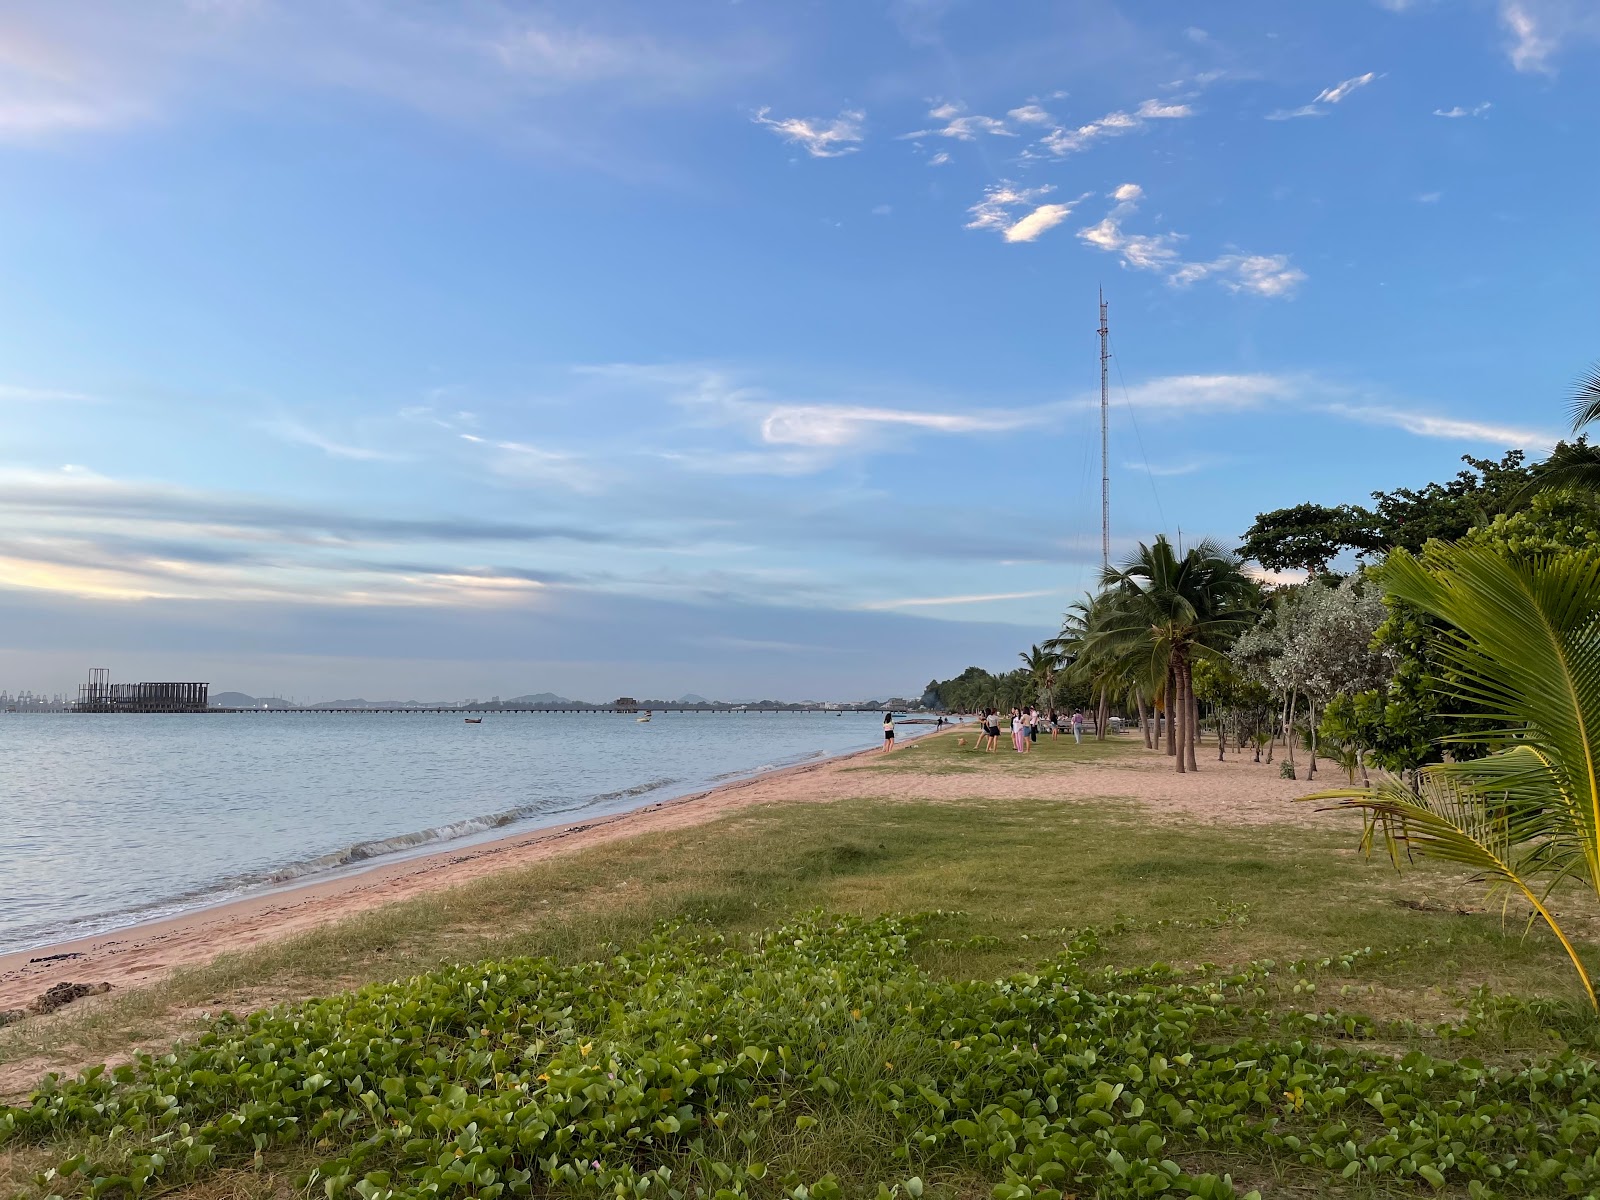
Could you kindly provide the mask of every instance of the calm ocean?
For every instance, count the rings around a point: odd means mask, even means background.
[[[627,714],[488,714],[479,726],[449,714],[208,715],[192,716],[0,714],[0,953],[123,927],[300,879],[462,842],[644,806],[758,771],[880,744],[878,714],[659,714],[643,725]]]

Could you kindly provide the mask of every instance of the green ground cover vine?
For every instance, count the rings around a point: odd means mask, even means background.
[[[0,1142],[64,1146],[64,1160],[39,1180],[43,1193],[65,1196],[153,1195],[294,1146],[318,1156],[308,1185],[331,1199],[458,1196],[779,1197],[808,1200],[921,1195],[947,1180],[982,1181],[999,1200],[1087,1195],[1237,1197],[1243,1186],[1196,1163],[1289,1167],[1321,1179],[1417,1193],[1588,1195],[1600,1188],[1600,1080],[1590,1059],[1565,1045],[1506,1066],[1412,1052],[1400,1058],[1360,1044],[1384,1033],[1371,1018],[1263,1005],[1267,991],[1291,986],[1310,1004],[1318,976],[1349,974],[1369,952],[1285,965],[1261,961],[1243,969],[1089,968],[1104,935],[1084,929],[1038,970],[997,981],[939,981],[918,967],[910,951],[940,917],[846,919],[815,914],[760,934],[728,937],[697,926],[674,926],[607,960],[568,965],[532,958],[459,966],[216,1024],[190,1046],[42,1087],[25,1105],[0,1111]],[[889,1177],[861,1178],[841,1162],[820,1173],[805,1144],[845,1125],[889,1141]],[[1470,1042],[1474,1023],[1512,1018],[1503,1003],[1481,997],[1458,1028],[1439,1030]]]

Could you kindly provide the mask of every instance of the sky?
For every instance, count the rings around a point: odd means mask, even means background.
[[[1100,558],[1097,292],[1110,304],[1112,557],[1159,533],[1236,543],[1257,512],[1308,501],[1338,504],[1452,475],[1462,454],[1539,453],[1564,432],[1570,382],[1600,354],[1600,5],[1590,0],[1144,0],[619,0],[606,4],[471,0],[7,0],[0,16],[0,689],[69,690],[96,665],[122,680],[188,678],[261,696],[431,698],[526,694],[836,698],[912,693],[971,664],[1005,669],[1094,581]]]

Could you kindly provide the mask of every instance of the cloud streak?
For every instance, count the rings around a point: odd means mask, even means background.
[[[1350,78],[1324,89],[1308,104],[1295,109],[1280,109],[1268,114],[1267,120],[1281,121],[1309,117],[1327,116],[1333,106],[1340,103],[1355,91],[1372,83],[1377,77],[1376,73],[1368,72],[1362,75]]]
[[[771,110],[765,107],[758,110],[752,118],[755,123],[768,128],[786,141],[800,146],[813,158],[835,158],[858,151],[864,138],[862,129],[865,113],[860,110],[844,110],[832,121],[821,118],[772,118],[768,116]]]

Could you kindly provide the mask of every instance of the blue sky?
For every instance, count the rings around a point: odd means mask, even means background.
[[[68,688],[96,664],[123,678],[201,677],[223,687],[301,695],[678,694],[845,696],[909,690],[975,662],[998,668],[1049,630],[1099,566],[1096,289],[1112,304],[1114,554],[1162,530],[1234,541],[1258,511],[1311,499],[1337,503],[1451,474],[1459,456],[1546,445],[1561,432],[1569,381],[1599,354],[1600,6],[1583,0],[1222,0],[1194,4],[852,0],[544,4],[506,0],[11,0],[0,22],[0,687]]]

